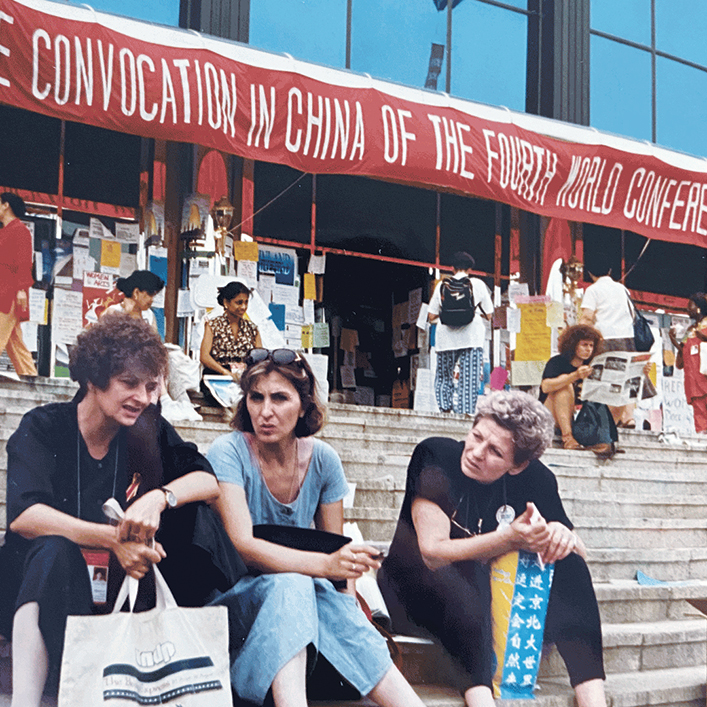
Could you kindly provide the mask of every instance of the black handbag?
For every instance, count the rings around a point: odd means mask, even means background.
[[[579,444],[585,447],[591,447],[597,445],[614,443],[618,441],[618,432],[613,418],[607,405],[593,401],[584,401],[580,410],[572,424],[572,434]]]
[[[303,551],[320,552],[330,555],[352,541],[350,537],[312,528],[304,528],[296,526],[287,526],[271,524],[258,524],[253,526],[253,537],[265,540],[276,544]],[[332,580],[333,587],[340,589],[346,587],[346,580]]]
[[[655,340],[648,321],[636,308],[631,299],[627,295],[631,309],[633,313],[633,321],[635,348],[637,352],[645,352],[650,351],[653,346]]]

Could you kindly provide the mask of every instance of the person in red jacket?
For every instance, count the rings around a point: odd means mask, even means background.
[[[18,196],[10,192],[0,193],[0,222],[4,226],[0,231],[0,353],[6,349],[17,374],[22,375],[37,376],[37,371],[32,356],[23,341],[19,312],[28,308],[28,290],[34,282],[32,275],[32,235],[20,219],[25,213],[25,202]]]

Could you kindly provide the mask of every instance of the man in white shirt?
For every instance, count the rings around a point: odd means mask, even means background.
[[[590,276],[594,283],[586,289],[581,306],[580,324],[594,325],[604,337],[604,351],[635,351],[635,345],[633,323],[633,313],[629,299],[630,295],[626,287],[611,278],[611,261],[607,254],[602,252],[598,254]],[[610,408],[618,427],[635,428],[634,413],[635,405]]]
[[[459,385],[454,411],[461,414],[474,414],[483,370],[483,350],[486,333],[486,325],[483,319],[490,320],[493,314],[493,304],[487,287],[481,279],[470,277],[476,263],[470,254],[461,251],[454,254],[452,261],[454,272],[451,278],[458,279],[469,278],[473,294],[475,312],[471,322],[462,326],[449,326],[439,321],[437,325],[435,345],[437,356],[437,366],[435,380],[435,393],[438,406],[441,411],[448,412],[452,410],[454,401],[454,369],[458,361],[460,366]],[[430,322],[438,322],[442,309],[441,291],[444,279],[436,286],[429,305],[428,318]]]

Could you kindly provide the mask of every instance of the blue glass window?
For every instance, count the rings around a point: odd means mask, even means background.
[[[356,71],[368,73],[375,77],[391,80],[418,87],[424,87],[428,71],[432,43],[444,45],[446,40],[446,12],[437,11],[432,0],[412,2],[408,0],[353,0],[352,12],[351,55],[351,68]],[[438,89],[444,90],[444,66],[439,78]]]
[[[89,0],[86,4],[96,10],[108,12],[142,20],[173,26],[179,26],[179,0]]]
[[[651,58],[648,52],[623,45],[619,43],[596,36],[591,36],[591,83],[590,87],[591,125],[596,128],[641,139],[652,140],[651,96],[652,91],[651,70]]]
[[[453,14],[452,67],[452,80],[451,93],[460,97],[495,105],[502,105],[514,110],[525,111],[526,58],[527,52],[527,15],[483,3],[467,0],[456,7]]]
[[[666,146],[702,156],[707,155],[707,135],[704,130],[705,115],[707,115],[707,73],[671,60],[658,57],[657,64],[657,142]]]
[[[591,0],[591,28],[603,32],[638,43],[650,46],[651,42],[651,0]],[[666,2],[674,2],[674,0],[666,0]]]
[[[707,4],[702,0],[682,0],[678,3],[673,0],[656,0],[656,49],[702,65],[707,65],[707,46],[705,42],[705,29],[707,25]]]
[[[249,41],[252,46],[275,52],[286,52],[296,58],[337,67],[345,67],[346,43],[346,0],[260,0],[251,3]]]

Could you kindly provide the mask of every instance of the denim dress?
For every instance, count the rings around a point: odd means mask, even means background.
[[[212,604],[227,606],[229,611],[231,666],[231,683],[239,697],[262,705],[277,672],[304,648],[311,645],[320,653],[363,695],[368,694],[393,665],[385,641],[370,624],[352,596],[338,592],[329,580],[292,573],[274,573],[243,577],[231,589],[215,598]],[[291,504],[280,503],[268,490],[245,435],[238,431],[215,439],[207,456],[220,482],[233,483],[244,488],[253,524],[270,524],[311,527],[318,505],[337,502],[347,494],[347,487],[341,462],[336,452],[326,443],[314,438],[311,460],[299,494]]]

